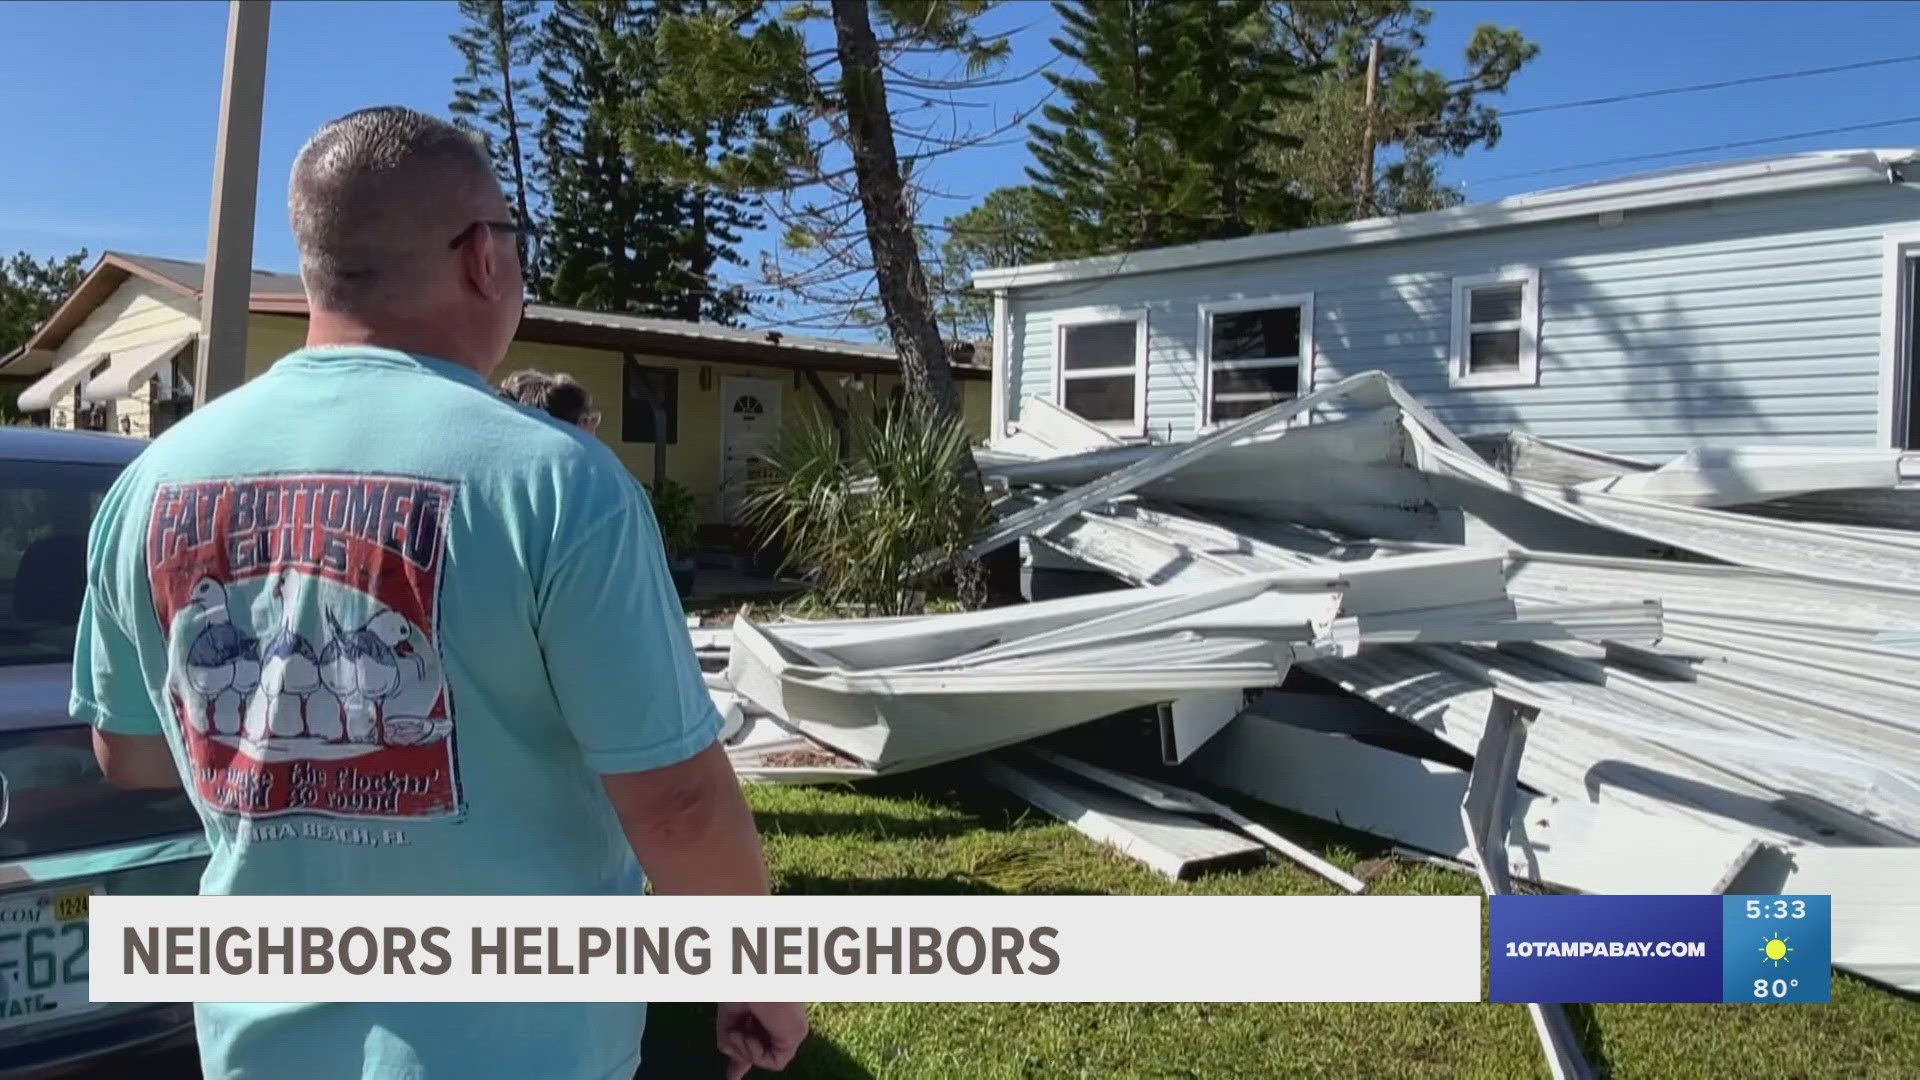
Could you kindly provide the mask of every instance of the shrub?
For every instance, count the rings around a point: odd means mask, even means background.
[[[669,558],[677,558],[693,546],[698,525],[696,500],[688,488],[676,481],[669,478],[663,480],[658,489],[649,489],[649,499]]]
[[[750,482],[742,505],[749,521],[784,547],[787,569],[799,571],[814,584],[828,605],[882,615],[904,614],[919,610],[927,600],[912,571],[927,555],[948,566],[956,565],[966,542],[987,518],[981,499],[968,497],[959,484],[969,440],[961,424],[922,421],[913,409],[848,409],[850,446],[843,457],[837,432],[825,418],[812,414],[790,428],[759,477]]]

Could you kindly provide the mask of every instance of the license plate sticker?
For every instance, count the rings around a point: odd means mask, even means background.
[[[0,1030],[63,1018],[95,1008],[88,991],[89,909],[93,886],[0,895]]]
[[[62,924],[77,920],[85,920],[89,917],[90,899],[93,891],[89,888],[82,888],[56,894],[54,898],[54,919],[57,924]]]

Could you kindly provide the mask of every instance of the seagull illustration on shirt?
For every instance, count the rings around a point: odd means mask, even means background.
[[[388,608],[380,611],[355,630],[344,629],[330,608],[325,615],[331,637],[319,655],[319,675],[325,686],[338,697],[349,712],[364,712],[370,707],[374,712],[373,742],[385,743],[384,703],[400,690],[401,683],[400,660],[412,660],[421,678],[425,677],[425,664],[412,645],[413,628],[401,614]],[[343,729],[343,741],[350,738]]]
[[[188,648],[185,680],[205,704],[206,726],[212,727],[216,702],[229,689],[241,694],[243,714],[247,699],[258,686],[260,669],[258,642],[234,625],[229,617],[227,592],[222,584],[210,576],[202,576],[190,595],[190,606],[204,612],[207,622]]]
[[[296,606],[287,602],[285,595],[286,578],[284,573],[273,589],[273,597],[281,604],[282,617],[280,626],[266,641],[261,650],[261,687],[270,703],[288,695],[297,699],[300,721],[299,737],[309,737],[308,700],[321,686],[319,657],[311,643],[295,629]]]

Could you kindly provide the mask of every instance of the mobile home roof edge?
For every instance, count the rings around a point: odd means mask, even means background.
[[[1865,149],[1817,152],[1677,168],[1601,182],[1559,188],[1442,210],[1079,259],[983,270],[972,279],[973,288],[985,291],[1016,290],[1065,283],[1220,265],[1350,247],[1403,241],[1682,203],[1887,180],[1892,169],[1920,160],[1920,149]]]

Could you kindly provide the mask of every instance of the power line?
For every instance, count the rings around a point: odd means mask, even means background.
[[[1754,76],[1687,86],[1660,89],[1516,109],[1502,109],[1499,114],[1502,119],[1523,115],[1608,104],[1679,94],[1858,70],[1920,60],[1920,54],[1901,56],[1819,68]]]
[[[1827,128],[1785,135],[1736,141],[1669,151],[1623,157],[1483,178],[1468,183],[1488,184],[1509,180],[1563,173],[1623,164],[1645,162],[1710,152],[1756,146],[1822,136],[1920,123],[1920,115],[1901,118]]]

